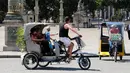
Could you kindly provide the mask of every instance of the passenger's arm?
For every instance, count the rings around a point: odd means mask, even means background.
[[[50,34],[50,36],[54,36],[59,34],[57,33],[55,34]]]
[[[54,39],[50,37],[51,40],[55,40]]]
[[[31,36],[31,40],[37,42],[43,41],[44,39],[45,38],[39,39],[37,39],[33,36]]]
[[[44,40],[42,39],[36,39],[32,38],[32,42],[33,41],[39,42]]]

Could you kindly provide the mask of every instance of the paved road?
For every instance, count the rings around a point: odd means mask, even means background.
[[[130,71],[129,67],[130,65],[130,57],[126,56],[125,56],[122,61],[118,61],[116,64],[111,57],[104,57],[103,60],[98,60],[98,58],[92,58],[90,59],[92,63],[90,69],[88,70],[81,70],[77,63],[77,61],[73,61],[69,64],[61,63],[62,64],[52,63],[54,64],[47,66],[49,67],[43,68],[39,67],[35,70],[28,70],[22,65],[21,64],[21,60],[18,58],[0,58],[0,73],[69,73],[67,72],[76,73],[129,73]]]

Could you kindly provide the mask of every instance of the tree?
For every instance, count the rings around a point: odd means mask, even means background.
[[[59,4],[60,0],[39,0],[39,6],[40,12],[39,17],[40,19],[44,19],[48,20],[51,16],[52,18],[53,19],[56,21],[57,21],[59,17],[59,13],[60,3]],[[78,0],[63,0],[64,4],[64,16],[72,16],[73,13],[77,10],[77,6]],[[25,0],[26,4],[25,8],[28,10],[34,10],[35,3],[33,2],[36,0],[26,0],[26,2]]]
[[[8,12],[7,11],[8,0],[0,0],[0,11]]]
[[[71,17],[73,13],[77,11],[78,1],[80,0],[63,0],[64,2],[64,15],[66,16],[70,16]]]
[[[100,9],[104,9],[104,7],[106,7],[110,5],[114,7],[116,9],[125,9],[129,11],[130,11],[130,0],[82,0],[82,3],[84,3],[84,7],[87,14],[88,12],[93,14],[93,16],[94,18],[95,10]],[[60,0],[39,0],[40,13],[39,16],[40,19],[44,19],[48,20],[51,16],[54,21],[55,19],[55,22],[58,22],[59,14],[60,2],[59,4]],[[77,7],[78,3],[79,0],[63,0],[64,4],[64,18],[65,16],[69,16],[71,17],[73,13],[77,11]],[[35,2],[34,4],[35,0],[26,0],[26,4],[25,8],[28,10],[34,10]]]
[[[24,5],[25,9],[29,10],[33,10],[34,12],[35,0],[25,0],[25,4]]]
[[[103,2],[103,0],[96,0],[96,5],[97,9],[100,9]]]
[[[86,11],[87,13],[89,10],[89,13],[92,13],[92,17],[96,16],[95,15],[95,10],[97,9],[97,5],[95,0],[83,0]]]
[[[1,24],[4,19],[5,15],[7,11],[7,2],[8,4],[7,0],[0,0],[0,22]]]

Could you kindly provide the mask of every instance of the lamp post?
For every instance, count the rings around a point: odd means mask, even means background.
[[[39,22],[38,21],[39,10],[38,1],[40,0],[35,0],[35,8],[34,6],[35,14],[35,22]]]
[[[59,8],[60,14],[60,23],[63,23],[63,11],[64,13],[63,4],[63,0],[60,0],[60,10]]]

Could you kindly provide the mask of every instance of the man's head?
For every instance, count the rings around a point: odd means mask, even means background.
[[[117,25],[113,24],[112,26],[111,24],[111,28],[117,28]]]
[[[70,18],[68,17],[66,17],[65,20],[66,23],[69,23],[70,22]]]

